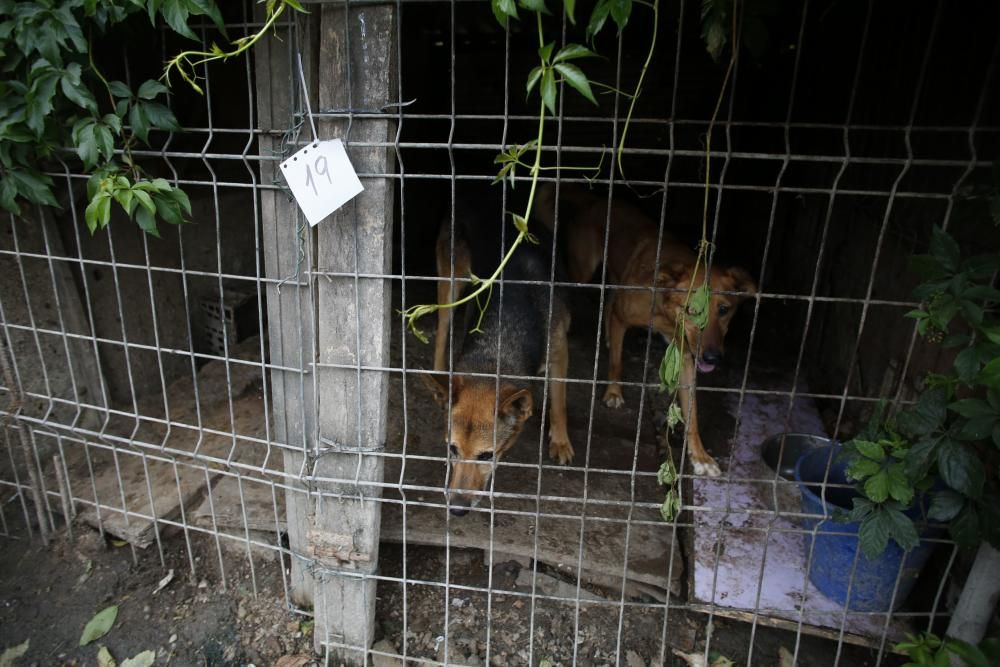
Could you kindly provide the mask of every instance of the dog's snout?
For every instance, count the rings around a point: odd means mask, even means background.
[[[717,348],[708,348],[703,351],[702,357],[705,362],[714,366],[720,364],[723,358],[723,354],[721,350]]]
[[[450,505],[449,510],[452,515],[457,516],[464,516],[468,513],[471,503],[469,499],[461,496],[452,496],[450,499]]]

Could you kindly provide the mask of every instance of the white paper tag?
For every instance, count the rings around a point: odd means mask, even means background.
[[[364,189],[351,164],[341,140],[336,139],[328,141],[314,141],[280,164],[283,174],[295,198],[310,224],[314,226],[358,194]]]

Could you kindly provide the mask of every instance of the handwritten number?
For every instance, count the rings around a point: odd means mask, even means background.
[[[320,156],[316,159],[314,164],[318,175],[326,175],[329,183],[332,185],[332,175],[329,173],[327,159],[325,156]],[[313,176],[311,168],[306,164],[306,185],[312,187],[315,196],[318,196],[318,191],[316,182]]]

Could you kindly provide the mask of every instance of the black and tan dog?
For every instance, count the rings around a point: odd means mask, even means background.
[[[695,276],[696,254],[688,247],[664,233],[657,260],[658,227],[639,208],[627,202],[615,200],[611,205],[607,255],[607,283],[618,286],[658,288],[656,292],[640,289],[612,290],[605,316],[605,338],[609,351],[608,374],[609,383],[603,399],[607,406],[617,408],[624,404],[621,386],[622,347],[625,331],[632,327],[652,328],[669,340],[674,337],[678,320],[683,311],[687,289],[693,284],[698,288],[704,281],[704,267]],[[688,318],[685,322],[685,348],[680,381],[682,410],[688,425],[688,441],[694,472],[700,475],[718,476],[720,472],[718,465],[705,449],[700,436],[694,389],[696,371],[710,372],[722,362],[725,336],[737,307],[744,299],[757,293],[755,282],[744,269],[712,266],[709,279],[711,294],[708,323],[702,332]],[[604,259],[604,246],[608,215],[608,201],[580,187],[562,185],[559,196],[560,230],[570,278],[576,282],[589,282]],[[554,223],[555,187],[548,183],[539,192],[534,217],[551,229]]]
[[[512,284],[506,281],[539,281],[543,283],[551,280],[551,248],[524,242],[515,252],[502,275],[505,284],[495,284],[476,333],[469,333],[481,316],[475,302],[466,308],[465,325],[455,325],[455,372],[449,384],[444,375],[431,385],[440,404],[450,405],[449,453],[451,457],[449,491],[452,514],[464,515],[488,487],[495,463],[513,446],[526,420],[533,414],[534,401],[529,380],[523,378],[543,373],[548,340],[549,378],[567,378],[568,360],[567,334],[571,320],[562,293],[544,284]],[[438,303],[452,303],[459,297],[468,283],[448,279],[492,275],[502,256],[499,206],[492,206],[495,197],[472,187],[456,199],[453,245],[450,219],[446,219],[438,235],[436,249],[438,276],[446,279],[438,282]],[[551,385],[549,457],[563,464],[572,461],[573,451],[567,431],[565,383],[554,381]],[[452,309],[440,309],[435,346],[435,371],[447,371],[446,348]],[[513,225],[508,225],[507,244],[517,235]]]

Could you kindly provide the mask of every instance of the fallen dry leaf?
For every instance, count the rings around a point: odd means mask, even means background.
[[[296,654],[294,655],[288,655],[280,657],[275,664],[274,667],[303,667],[313,662],[313,657],[305,654]]]
[[[794,667],[795,665],[794,657],[790,651],[783,646],[779,647],[779,667]]]

